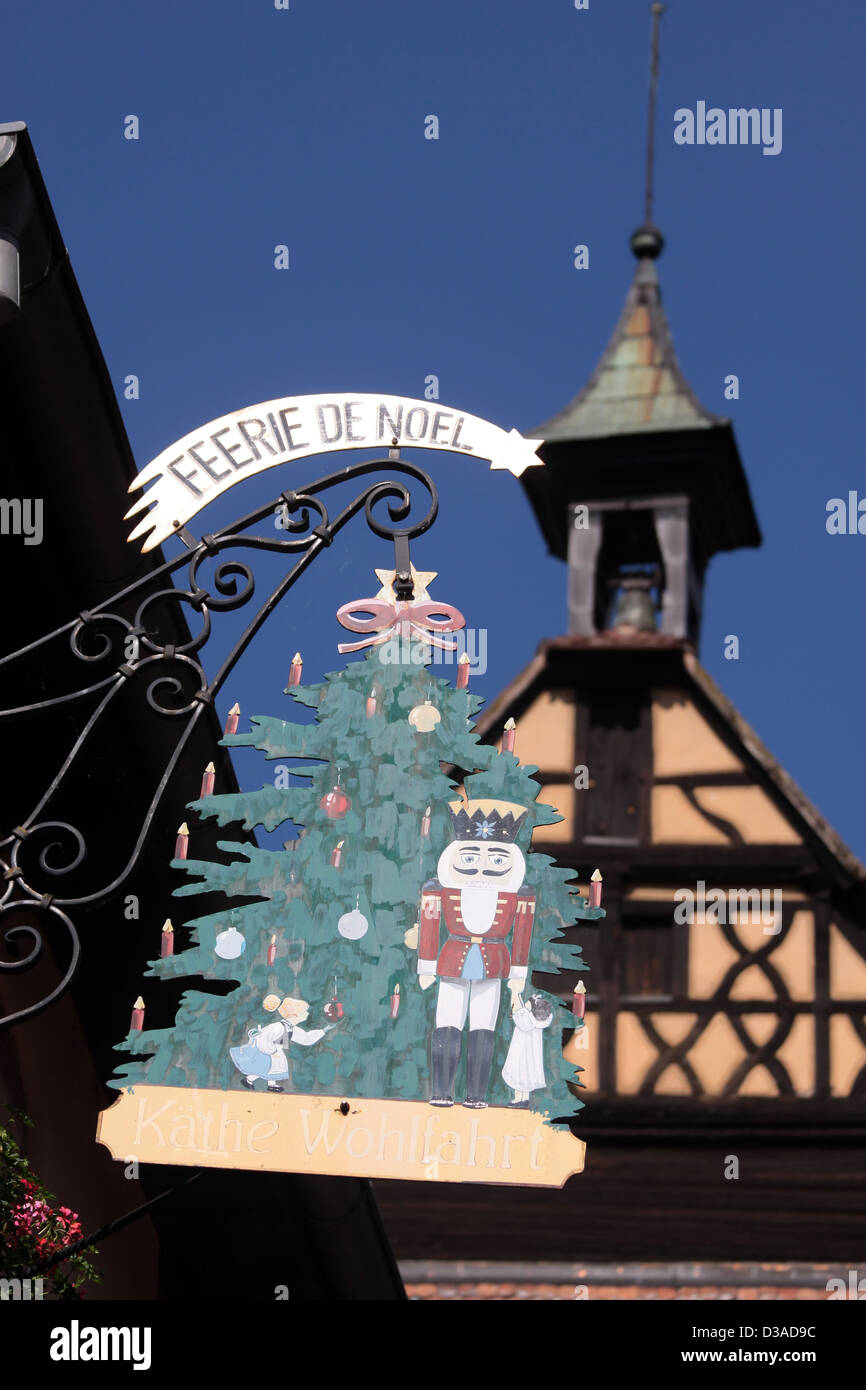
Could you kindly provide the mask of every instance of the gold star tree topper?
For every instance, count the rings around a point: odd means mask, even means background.
[[[438,572],[434,571],[430,572],[417,571],[415,567],[410,562],[410,571],[414,594],[413,602],[420,602],[429,601],[428,587],[437,576]],[[396,578],[396,570],[375,569],[375,573],[382,587],[375,597],[380,600],[393,604],[399,602],[394,589],[394,585]]]

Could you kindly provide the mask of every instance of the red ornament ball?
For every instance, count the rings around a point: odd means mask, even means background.
[[[328,818],[333,820],[341,818],[351,809],[352,802],[341,786],[337,785],[320,800],[320,807]]]
[[[332,1022],[336,1022],[343,1017],[343,1006],[335,995],[324,1007],[323,1012],[326,1018]]]

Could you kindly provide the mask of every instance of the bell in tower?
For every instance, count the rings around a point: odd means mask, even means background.
[[[650,511],[627,508],[607,508],[601,517],[601,543],[595,565],[593,631],[653,632],[658,630],[658,621],[664,589],[664,566]]]
[[[609,626],[612,631],[629,632],[653,632],[657,631],[656,616],[656,607],[651,590],[654,586],[654,580],[650,574],[636,574],[623,577]]]

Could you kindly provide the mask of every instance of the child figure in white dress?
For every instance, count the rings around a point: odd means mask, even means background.
[[[502,1072],[503,1080],[515,1093],[510,1108],[529,1108],[530,1091],[546,1087],[543,1060],[543,1043],[542,1030],[551,1024],[553,1016],[551,1004],[542,995],[534,994],[525,1005],[518,1004],[512,1014],[514,1031]]]

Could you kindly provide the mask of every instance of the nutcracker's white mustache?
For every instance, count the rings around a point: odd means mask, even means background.
[[[455,866],[455,872],[468,876],[476,876],[480,874],[486,877],[493,877],[498,878],[503,877],[511,873],[511,867],[503,870],[496,870],[486,869],[482,871],[477,868],[460,869]]]

